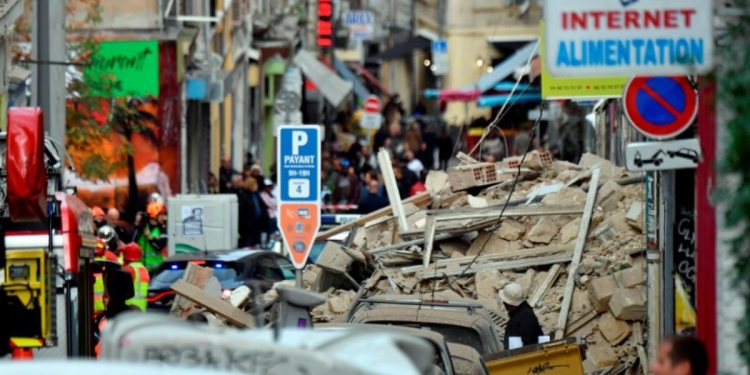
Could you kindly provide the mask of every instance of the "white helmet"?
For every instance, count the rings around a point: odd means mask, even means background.
[[[162,196],[159,193],[155,192],[149,196],[149,203],[156,202],[164,204],[164,200]]]

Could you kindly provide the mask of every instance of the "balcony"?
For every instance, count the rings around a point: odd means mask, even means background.
[[[10,30],[13,26],[14,22],[23,14],[24,7],[23,0],[0,0],[0,30]]]
[[[159,6],[163,0],[144,0],[134,1],[112,0],[100,0],[102,11],[101,16],[102,20],[96,27],[100,30],[159,30],[163,28],[163,23]],[[85,19],[89,10],[89,5],[79,1],[73,1],[74,12],[67,16],[69,22],[77,22]]]

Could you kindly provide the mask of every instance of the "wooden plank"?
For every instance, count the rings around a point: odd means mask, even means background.
[[[491,254],[483,255],[476,259],[477,263],[507,259],[518,258],[529,258],[536,257],[548,254],[550,255],[562,252],[571,252],[575,249],[573,245],[559,245],[555,246],[542,247]],[[475,256],[466,256],[464,257],[452,258],[436,261],[431,264],[432,267],[445,265],[466,264],[470,263],[474,260]],[[412,266],[402,268],[401,271],[406,274],[410,274],[422,270],[423,266]]]
[[[543,299],[546,293],[549,289],[555,282],[559,276],[562,265],[560,264],[554,264],[550,269],[547,276],[541,285],[537,289],[529,301],[530,305],[534,307]]]
[[[502,271],[507,271],[519,269],[526,269],[538,266],[560,263],[571,262],[572,254],[563,254],[546,257],[541,257],[511,261],[482,264],[475,264],[468,269],[464,267],[448,269],[440,269],[436,271],[433,269],[426,269],[414,275],[422,279],[440,278],[446,276],[468,275],[474,274],[480,270],[494,269]]]
[[[399,229],[399,231],[404,231],[408,230],[408,223],[406,219],[406,215],[403,207],[396,180],[392,167],[389,153],[385,149],[381,149],[377,155],[388,198],[393,215],[397,218]]]
[[[182,279],[188,283],[195,286],[200,289],[204,289],[209,280],[213,277],[214,272],[212,268],[202,267],[192,263],[188,263]],[[187,299],[179,295],[176,295],[169,313],[182,318],[186,318],[193,314],[196,310],[194,303]]]
[[[254,327],[254,318],[250,315],[219,298],[211,295],[203,290],[195,286],[190,284],[184,280],[179,280],[171,285],[171,289],[196,304],[202,306],[211,312],[220,316],[236,326],[243,328],[250,328]]]
[[[585,206],[584,211],[575,245],[575,249],[569,270],[565,292],[561,307],[555,339],[562,339],[565,333],[569,311],[574,289],[578,265],[579,267],[588,236],[588,231],[595,204],[598,189],[590,189]],[[597,186],[601,175],[601,169],[597,168],[593,170],[591,182],[591,186]]]
[[[356,220],[343,224],[320,233],[316,237],[316,241],[323,241],[334,235],[348,231],[355,226],[359,225],[363,225],[368,222],[392,214],[392,210],[389,206],[363,216]],[[431,194],[427,192],[423,192],[407,199],[402,202],[402,204],[411,203],[418,207],[423,208],[427,206],[431,199]]]
[[[599,313],[593,309],[589,309],[586,313],[582,314],[579,318],[566,327],[565,335],[571,335],[577,331],[597,317]]]
[[[579,215],[584,213],[585,206],[577,205],[546,205],[544,206],[521,206],[507,207],[502,217],[544,216],[567,215]],[[477,219],[490,218],[499,216],[502,210],[503,204],[484,208],[460,208],[432,210],[427,211],[427,215],[439,215],[443,221],[452,220]]]
[[[649,373],[649,364],[648,357],[646,351],[646,350],[643,345],[637,345],[637,349],[639,361],[644,375]]]
[[[432,252],[434,246],[436,231],[437,223],[437,219],[433,216],[427,218],[427,222],[425,230],[425,244],[423,258],[423,267],[428,268],[431,258]]]

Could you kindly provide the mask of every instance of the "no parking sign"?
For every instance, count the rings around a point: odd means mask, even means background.
[[[626,84],[623,97],[625,113],[628,119],[637,130],[646,136],[654,139],[661,140],[673,138],[688,129],[695,119],[698,111],[698,100],[696,91],[687,77],[635,77]]]

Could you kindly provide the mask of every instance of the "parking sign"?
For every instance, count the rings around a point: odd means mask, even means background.
[[[278,210],[277,217],[281,234],[290,251],[290,259],[297,269],[303,269],[308,257],[315,237],[320,227],[320,165],[321,146],[320,127],[308,125],[283,125],[278,128],[277,149],[278,181],[279,185]]]

